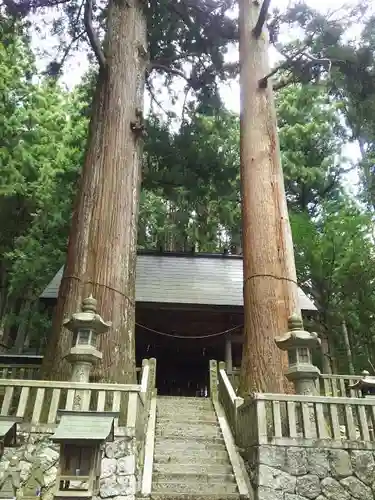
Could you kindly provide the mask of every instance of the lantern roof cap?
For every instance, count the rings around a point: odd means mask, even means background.
[[[281,350],[288,350],[292,348],[303,347],[313,348],[320,345],[320,340],[316,332],[309,332],[303,329],[303,321],[300,315],[295,313],[289,317],[288,322],[288,326],[289,330],[284,334],[280,336],[275,338],[275,342]]]
[[[98,334],[107,332],[113,323],[104,321],[101,316],[97,312],[97,300],[91,295],[82,301],[81,312],[73,313],[71,317],[64,320],[63,323],[64,327],[74,332],[80,329],[89,329],[94,331]]]

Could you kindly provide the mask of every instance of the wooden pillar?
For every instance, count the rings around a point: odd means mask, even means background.
[[[256,26],[261,28],[262,23],[257,22],[259,18],[265,18],[264,10],[268,9],[269,1],[265,0],[261,9],[260,2],[252,0],[239,0],[240,44],[241,127],[241,167],[243,262],[244,270],[244,312],[245,334],[241,371],[240,392],[245,393],[252,391],[281,393],[290,387],[284,376],[287,365],[286,354],[277,348],[274,338],[288,331],[288,317],[294,313],[300,314],[298,303],[296,276],[292,238],[288,214],[280,156],[274,100],[271,79],[264,78],[270,73],[268,58],[268,35],[265,28],[254,30]]]
[[[225,358],[226,368],[227,374],[231,375],[233,370],[232,351],[232,342],[230,337],[226,337],[225,344]]]

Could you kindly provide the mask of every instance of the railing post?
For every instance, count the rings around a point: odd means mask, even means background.
[[[152,390],[153,392],[156,387],[156,362],[157,364],[156,358],[150,358],[149,361],[149,365],[150,370],[149,372],[151,392]]]
[[[217,401],[218,399],[218,372],[217,361],[215,360],[210,360],[209,365],[210,387],[210,398],[213,400]]]

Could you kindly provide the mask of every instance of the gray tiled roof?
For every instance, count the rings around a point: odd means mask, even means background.
[[[243,306],[243,275],[242,258],[236,258],[229,256],[204,256],[156,254],[139,254],[137,258],[136,273],[136,302],[172,303],[232,306]],[[61,269],[42,293],[41,298],[54,300],[57,296],[63,270]],[[315,306],[309,298],[299,289],[300,306],[302,310],[316,310]]]

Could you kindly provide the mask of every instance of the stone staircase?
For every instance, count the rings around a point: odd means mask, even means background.
[[[157,397],[157,406],[155,436],[155,442],[151,497],[155,500],[190,500],[199,498],[205,500],[239,500],[240,496],[233,470],[213,405],[210,399],[181,397]]]

